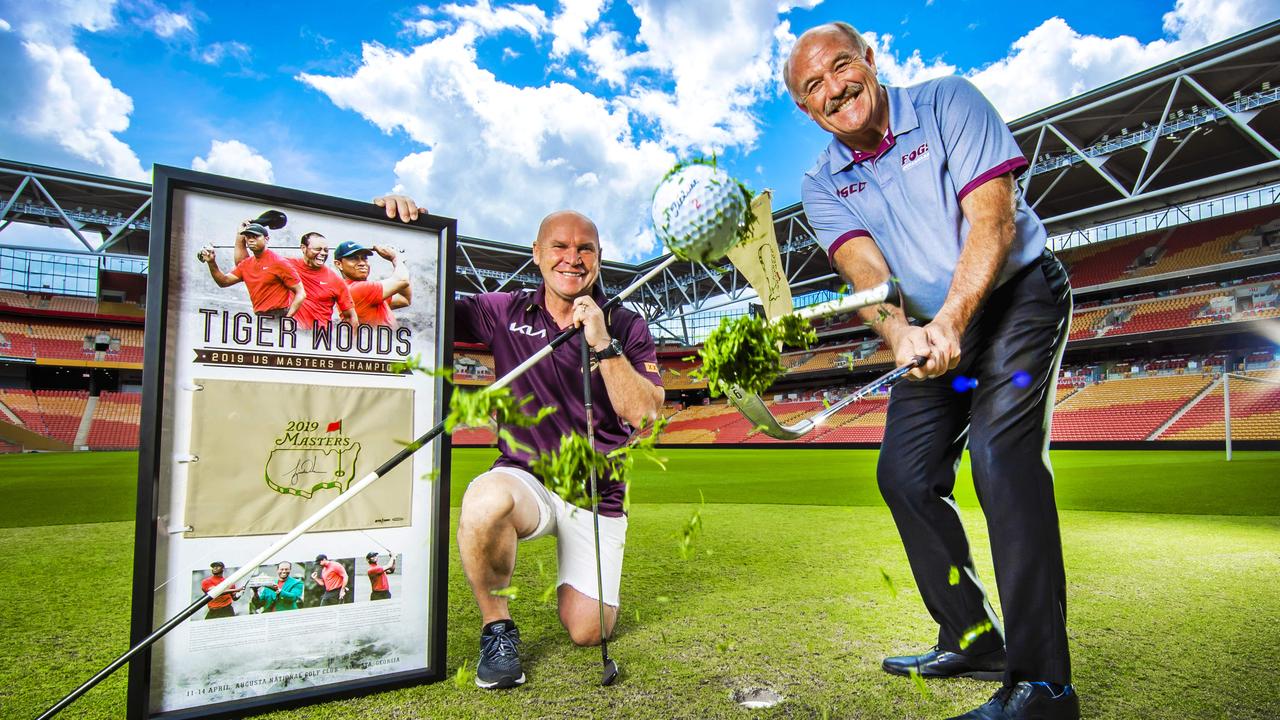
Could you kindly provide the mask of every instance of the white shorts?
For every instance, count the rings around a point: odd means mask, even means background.
[[[549,490],[536,478],[522,469],[509,467],[494,467],[488,472],[501,472],[520,479],[539,508],[539,521],[534,531],[518,540],[527,541],[550,535],[557,537],[557,555],[558,565],[557,586],[567,584],[592,599],[598,599],[592,514],[590,510],[576,507]],[[601,571],[605,604],[617,608],[619,604],[619,592],[626,534],[628,523],[626,516],[612,517],[601,515],[599,519]]]

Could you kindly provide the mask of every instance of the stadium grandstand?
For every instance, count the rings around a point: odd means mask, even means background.
[[[1076,309],[1055,394],[1054,444],[1128,444],[1169,447],[1221,444],[1226,437],[1259,447],[1280,447],[1280,68],[1280,23],[1275,22],[1013,121],[1010,126],[1031,166],[1020,178],[1022,191],[1050,230],[1052,248],[1069,267]],[[16,221],[62,228],[84,244],[84,251],[52,252],[6,245],[0,232],[0,451],[135,448],[138,440],[150,187],[144,184],[0,160],[0,231]],[[671,265],[631,298],[659,340],[659,362],[667,396],[665,442],[674,445],[776,445],[709,390],[696,373],[698,344],[722,318],[750,312],[754,293],[732,266]],[[783,352],[784,373],[767,394],[767,405],[784,424],[803,417],[893,366],[889,350],[855,315],[817,320],[818,346]],[[773,226],[797,306],[834,299],[842,290],[798,203],[774,212]],[[525,245],[462,236],[458,245],[457,290],[463,294],[537,285]],[[878,395],[846,407],[797,443],[873,446],[882,439],[887,396]],[[453,382],[464,391],[494,381],[493,357],[484,346],[459,345],[454,349]],[[636,265],[604,262],[601,276],[610,295],[659,263],[657,259]],[[454,434],[455,445],[492,444],[492,428],[470,428]]]

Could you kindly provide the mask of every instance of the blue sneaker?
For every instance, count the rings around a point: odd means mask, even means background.
[[[518,654],[520,641],[519,632],[513,621],[508,619],[491,622],[483,628],[481,639],[481,650],[475,680],[478,687],[485,689],[503,689],[516,687],[524,683],[526,679]]]

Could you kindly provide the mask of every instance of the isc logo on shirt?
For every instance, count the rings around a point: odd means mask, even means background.
[[[844,198],[862,191],[866,188],[867,184],[864,180],[860,182],[856,182],[844,187],[837,189],[837,192],[840,197]]]
[[[929,148],[927,143],[923,143],[917,148],[901,156],[901,168],[904,170],[911,168],[927,158],[929,153]]]

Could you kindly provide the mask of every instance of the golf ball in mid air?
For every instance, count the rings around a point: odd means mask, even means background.
[[[706,164],[690,164],[670,174],[659,184],[653,196],[652,217],[658,236],[669,249],[682,259],[698,262],[707,262],[720,259],[736,241],[747,210],[747,200],[739,184],[724,171]]]

